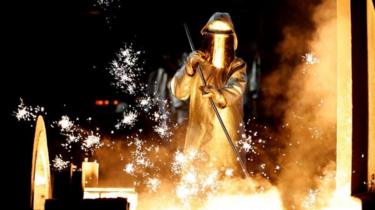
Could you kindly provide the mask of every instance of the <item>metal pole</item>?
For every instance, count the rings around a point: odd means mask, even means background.
[[[222,128],[229,143],[233,151],[236,155],[237,157],[237,161],[239,162],[243,172],[244,173],[246,178],[248,178],[250,177],[248,173],[245,165],[243,161],[240,156],[240,155],[229,134],[215,104],[212,98],[210,96],[209,100],[210,104],[216,115]],[[189,30],[186,23],[185,22],[184,26],[187,37],[192,51],[195,51],[195,48],[192,41]],[[201,70],[200,65],[198,65],[197,68],[197,70],[200,76],[202,82],[205,87],[207,84],[202,71]]]

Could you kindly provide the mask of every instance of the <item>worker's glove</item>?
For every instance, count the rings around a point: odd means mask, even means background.
[[[212,99],[216,105],[217,104],[220,108],[224,108],[226,105],[226,101],[223,95],[219,89],[211,85],[207,85],[209,86],[201,86],[200,88],[202,92],[203,97],[206,98],[212,98]]]
[[[193,52],[188,56],[186,66],[186,72],[189,76],[193,76],[195,74],[198,64],[202,64],[202,63],[206,62],[206,54],[201,51],[197,50]]]

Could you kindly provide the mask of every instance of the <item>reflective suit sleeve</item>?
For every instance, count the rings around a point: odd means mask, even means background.
[[[223,108],[227,106],[231,106],[236,103],[239,99],[241,99],[246,87],[247,76],[246,71],[246,64],[244,61],[240,60],[233,65],[230,71],[230,76],[226,83],[224,87],[220,89],[220,91],[225,101],[221,107]]]
[[[181,100],[187,100],[189,97],[190,96],[191,84],[195,75],[193,75],[191,76],[186,73],[186,63],[182,68],[178,70],[171,81],[171,88],[173,95],[177,98]]]

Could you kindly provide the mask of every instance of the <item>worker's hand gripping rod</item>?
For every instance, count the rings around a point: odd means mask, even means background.
[[[245,165],[241,157],[228,132],[215,104],[212,98],[210,96],[209,100],[210,104],[216,115],[224,132],[227,139],[234,153],[236,154],[237,160],[240,164],[242,170],[245,175],[246,178],[249,178],[249,174],[248,173]],[[185,31],[192,51],[195,51],[195,48],[191,38],[189,30],[186,24],[184,24]],[[204,87],[205,86],[207,85],[202,70],[201,72],[200,64],[199,66],[198,64],[197,69]]]

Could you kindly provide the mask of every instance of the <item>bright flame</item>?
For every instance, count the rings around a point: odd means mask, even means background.
[[[224,65],[225,57],[224,59],[225,53],[225,40],[227,36],[228,35],[222,34],[214,34],[214,42],[212,63],[216,68],[220,69],[224,67]]]

